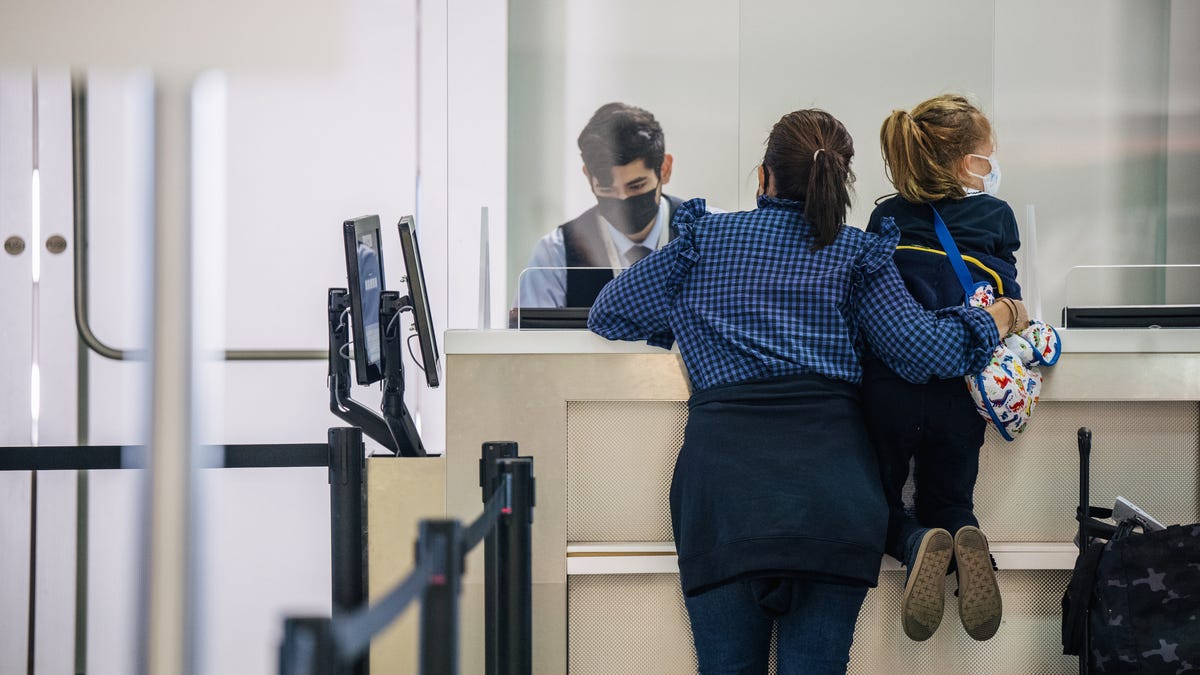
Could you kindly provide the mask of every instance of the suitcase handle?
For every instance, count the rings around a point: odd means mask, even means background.
[[[1089,535],[1094,522],[1097,526],[1105,524],[1094,521],[1089,503],[1089,487],[1090,457],[1092,438],[1092,431],[1085,427],[1079,427],[1077,434],[1077,442],[1080,459],[1079,480],[1079,506],[1076,516],[1079,526],[1078,537],[1081,560],[1087,548],[1090,540]],[[1087,623],[1085,610],[1085,618],[1082,628],[1082,641],[1079,662],[1079,675],[1085,675],[1089,672],[1090,634]]]

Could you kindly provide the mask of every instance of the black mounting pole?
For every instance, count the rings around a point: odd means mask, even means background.
[[[328,380],[330,410],[336,416],[354,426],[361,428],[365,434],[393,453],[399,454],[391,432],[383,417],[351,398],[351,377],[349,360],[345,353],[349,340],[349,324],[342,318],[349,306],[348,292],[343,288],[330,288],[328,292],[328,319],[329,339]]]
[[[1078,447],[1080,459],[1079,488],[1079,547],[1081,557],[1086,552],[1090,544],[1090,535],[1088,525],[1090,517],[1090,497],[1089,493],[1090,473],[1090,457],[1092,437],[1091,430],[1082,426],[1078,431]],[[1085,615],[1083,623],[1082,640],[1082,647],[1079,658],[1079,671],[1081,675],[1086,675],[1088,671],[1088,661],[1090,657],[1090,638],[1089,621]],[[1091,593],[1093,589],[1086,589],[1086,593]]]
[[[498,609],[499,605],[498,548],[497,532],[499,523],[487,533],[484,542],[485,577],[485,675],[498,675],[499,671],[497,646],[499,631]],[[482,489],[482,500],[485,506],[494,493],[499,482],[499,469],[496,461],[502,458],[516,458],[518,451],[518,443],[509,441],[495,441],[482,443],[482,456],[480,460],[480,485]]]
[[[511,495],[498,523],[498,620],[497,659],[499,675],[532,675],[531,530],[535,497],[533,470],[533,458],[527,457],[497,459],[498,477],[510,476]]]
[[[366,493],[364,475],[365,456],[361,428],[329,428],[329,475],[331,506],[331,545],[332,611],[335,618],[344,613],[359,608],[367,603],[367,548]],[[339,668],[338,672],[366,675],[369,671],[369,651],[347,668]]]
[[[331,619],[323,617],[289,617],[284,620],[284,635],[280,645],[279,664],[279,675],[337,675],[335,651],[333,647],[331,631]]]
[[[383,418],[394,441],[398,456],[417,457],[427,456],[413,419],[404,402],[405,391],[403,357],[404,338],[399,317],[400,312],[411,305],[410,299],[393,291],[383,291],[380,300],[380,323],[383,327],[383,357],[384,373],[382,403]]]
[[[420,621],[420,675],[458,675],[458,607],[463,561],[463,542],[460,523],[456,520],[421,520],[418,544],[418,560],[431,555],[442,564],[436,564],[422,598]]]

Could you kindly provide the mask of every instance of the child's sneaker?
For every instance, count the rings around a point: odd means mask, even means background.
[[[944,585],[948,567],[955,548],[954,541],[946,529],[936,528],[924,532],[915,556],[908,566],[908,576],[902,602],[902,621],[905,634],[913,640],[920,641],[928,639],[940,624],[942,618],[945,592]]]
[[[958,571],[960,619],[969,636],[977,640],[987,640],[995,634],[1001,622],[1002,614],[1002,601],[995,574],[995,569],[986,538],[978,527],[964,526],[958,530],[954,538],[954,552]]]

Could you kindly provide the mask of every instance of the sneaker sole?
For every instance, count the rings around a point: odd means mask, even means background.
[[[961,621],[968,634],[976,640],[987,640],[997,632],[1002,618],[1002,600],[991,561],[987,540],[977,527],[965,526],[957,532],[954,539],[954,545],[959,577],[959,608]]]
[[[916,642],[928,639],[939,626],[943,615],[945,591],[944,586],[948,567],[954,551],[954,542],[947,530],[935,529],[926,534],[921,543],[907,581],[902,602],[902,620],[905,634]]]

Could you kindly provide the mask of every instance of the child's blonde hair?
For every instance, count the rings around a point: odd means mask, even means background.
[[[899,194],[908,202],[921,203],[966,196],[958,171],[960,161],[992,136],[992,127],[984,113],[964,96],[947,94],[932,98],[917,105],[912,111],[894,110],[881,127],[880,142],[887,175]]]

